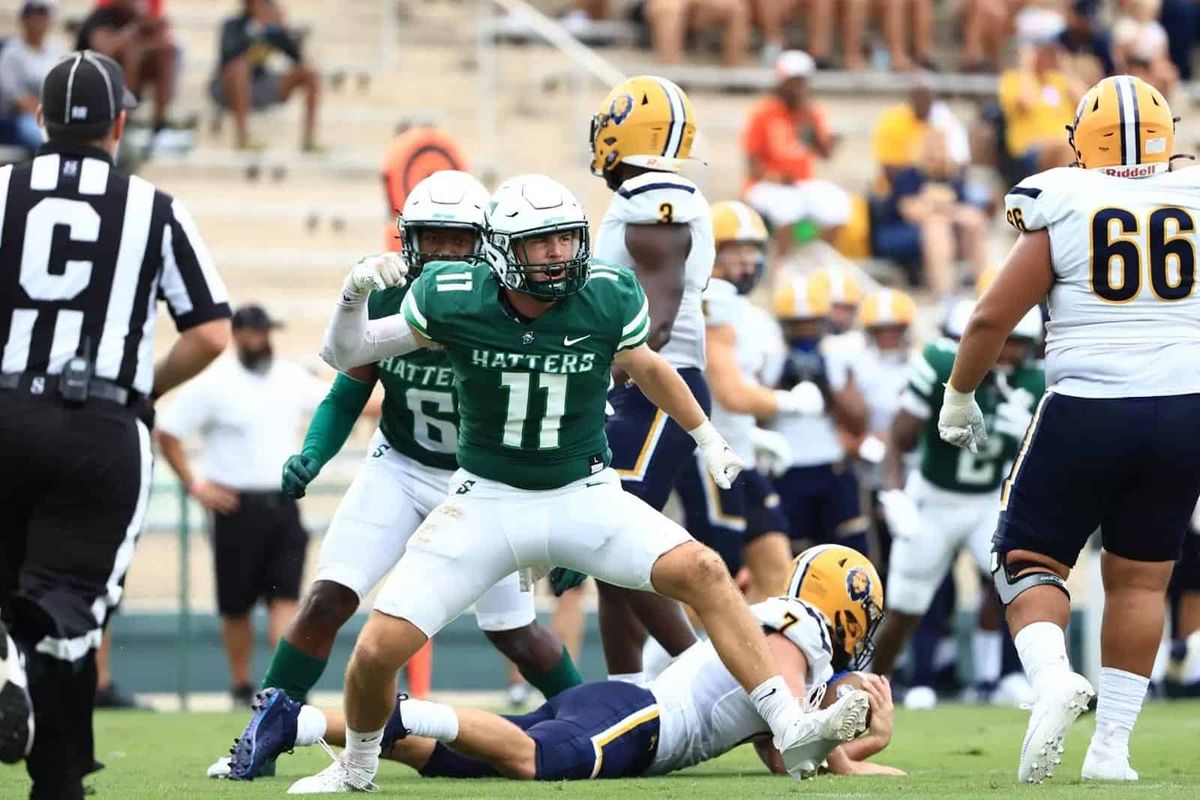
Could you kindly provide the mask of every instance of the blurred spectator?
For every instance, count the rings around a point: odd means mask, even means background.
[[[388,221],[385,231],[385,249],[395,252],[401,251],[401,242],[395,220],[403,208],[409,193],[416,184],[440,170],[469,171],[468,161],[455,140],[447,133],[435,127],[422,125],[411,127],[402,124],[390,143],[381,168]]]
[[[867,63],[864,53],[866,24],[871,0],[810,0],[810,10],[808,23],[809,35],[808,50],[821,69],[832,67],[833,29],[836,15],[841,12],[842,65],[845,70],[857,71],[866,69]],[[769,4],[773,0],[763,0]]]
[[[1119,70],[1142,78],[1168,96],[1178,81],[1178,72],[1170,58],[1167,30],[1157,21],[1161,8],[1161,0],[1123,0],[1118,4],[1122,12],[1112,25],[1114,59]]]
[[[163,16],[152,14],[150,6],[140,0],[111,0],[96,7],[84,20],[79,30],[76,50],[92,49],[109,56],[122,65],[125,70],[127,85],[134,94],[141,97],[147,84],[153,84],[153,122],[156,132],[167,126],[167,111],[173,99],[177,53],[168,22]]]
[[[1062,69],[1062,48],[1059,37],[1066,27],[1061,15],[1039,14],[1025,17],[1019,31],[1022,44],[1018,57],[1018,66],[1003,73],[999,78],[998,97],[1006,128],[1006,151],[1016,164],[1016,172],[1023,177],[1048,168],[1069,164],[1074,159],[1063,130],[1073,121],[1077,102],[1088,86]]]
[[[220,34],[218,70],[209,88],[215,102],[234,113],[238,149],[259,149],[261,144],[250,140],[248,128],[249,113],[284,103],[298,87],[305,93],[305,110],[301,148],[307,152],[320,150],[315,139],[316,118],[320,96],[320,76],[303,58],[300,39],[287,28],[281,7],[273,0],[243,0],[243,14],[223,21]],[[275,52],[283,53],[293,64],[287,71],[278,72],[268,69],[267,62]]]
[[[586,31],[591,22],[606,19],[608,15],[608,0],[572,0],[571,6],[562,19],[563,26],[575,36]]]
[[[933,0],[885,0],[881,3],[883,32],[890,58],[891,71],[908,71],[917,66],[929,69],[937,69],[932,57],[933,47]],[[911,28],[912,50],[909,49],[908,33]]]
[[[963,32],[962,70],[966,72],[989,72],[998,69],[1003,51],[1012,35],[1015,14],[1024,4],[1024,0],[965,0],[961,11]]]
[[[893,172],[888,200],[876,215],[874,237],[876,254],[908,264],[914,263],[918,255],[923,266],[924,282],[935,296],[944,301],[952,300],[958,279],[953,266],[958,253],[969,262],[974,275],[982,273],[988,266],[987,218],[982,210],[966,202],[962,168],[951,156],[946,136],[942,131],[932,130],[924,138],[924,150],[920,164]]]
[[[886,180],[890,182],[897,173],[920,163],[924,151],[926,138],[931,131],[938,131],[945,136],[948,154],[952,162],[961,168],[970,161],[970,149],[967,130],[945,102],[936,99],[928,73],[919,73],[914,76],[907,102],[894,105],[884,110],[876,123],[873,135],[873,149],[875,158],[882,169]]]
[[[222,618],[222,637],[230,667],[234,703],[248,704],[253,694],[251,676],[253,629],[250,613],[260,598],[266,601],[269,611],[268,638],[273,649],[296,610],[308,541],[296,502],[280,490],[282,465],[295,450],[302,423],[325,397],[328,385],[295,364],[274,358],[270,331],[280,326],[260,306],[250,305],[237,309],[232,320],[236,357],[225,356],[182,390],[177,399],[160,413],[156,435],[163,455],[191,495],[211,512],[218,610]],[[204,441],[204,478],[195,474],[180,439],[200,435]]]
[[[1100,0],[1072,0],[1066,19],[1066,27],[1059,37],[1059,42],[1064,50],[1064,62],[1068,71],[1080,79],[1084,84],[1092,85],[1104,77],[1115,74],[1111,36],[1099,19]]]
[[[745,0],[645,0],[644,17],[649,27],[656,60],[661,64],[677,64],[681,62],[686,38],[690,34],[721,31],[721,63],[725,66],[737,66],[744,58],[748,47],[750,31],[750,7]]]
[[[1193,76],[1191,60],[1193,51],[1200,35],[1200,4],[1195,0],[1164,0],[1160,20],[1164,28],[1168,31],[1170,56],[1179,74],[1181,80],[1190,81]]]
[[[0,142],[19,146],[32,150],[40,146],[44,140],[36,115],[40,100],[41,87],[46,74],[64,52],[62,48],[47,40],[55,7],[54,0],[30,0],[21,5],[19,12],[19,35],[10,37],[0,50]]]
[[[779,82],[775,90],[752,106],[743,136],[743,147],[747,160],[748,175],[746,201],[769,221],[776,235],[776,243],[786,249],[791,226],[803,220],[812,221],[821,231],[822,239],[831,240],[850,217],[850,201],[845,191],[834,183],[814,177],[815,160],[829,158],[838,140],[828,126],[823,109],[811,99],[808,78],[816,71],[813,59],[801,50],[783,52],[776,61],[775,72]]]
[[[762,40],[761,59],[764,66],[771,66],[786,46],[784,29],[799,17],[804,8],[804,0],[750,0],[753,10],[753,22],[756,29],[760,31]],[[822,6],[828,6],[830,10],[828,17],[832,21],[832,0],[815,0],[810,4],[816,9]]]

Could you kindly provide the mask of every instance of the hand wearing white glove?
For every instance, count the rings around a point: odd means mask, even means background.
[[[786,437],[782,434],[775,431],[755,427],[750,430],[750,439],[755,452],[757,467],[765,473],[773,477],[781,476],[790,467],[792,459],[792,451]]]
[[[779,391],[775,393],[778,405],[778,414],[785,415],[819,416],[825,412],[825,403],[823,394],[817,385],[811,381],[802,381],[787,391]]]
[[[733,482],[745,467],[739,456],[730,448],[725,440],[708,420],[689,432],[699,448],[707,469],[720,489],[729,489]]]
[[[957,447],[968,449],[971,453],[977,453],[978,445],[987,441],[985,422],[980,408],[975,400],[973,392],[962,393],[956,390],[947,383],[944,390],[944,399],[938,421],[938,431],[942,440]]]
[[[358,261],[347,276],[343,285],[344,291],[358,296],[368,295],[371,291],[382,290],[397,286],[403,286],[407,279],[407,265],[399,253],[386,253],[364,257]]]
[[[879,499],[890,533],[895,537],[908,539],[917,537],[921,531],[919,512],[917,506],[910,496],[900,489],[892,489],[880,493]]]
[[[997,406],[995,423],[993,427],[996,433],[1007,434],[1019,440],[1023,439],[1033,419],[1032,410],[1019,404],[1007,400]]]

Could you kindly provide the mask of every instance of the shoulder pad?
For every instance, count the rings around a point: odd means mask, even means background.
[[[685,224],[710,214],[708,203],[699,189],[692,181],[673,173],[661,172],[648,172],[627,180],[616,192],[609,213],[627,224],[676,223]]]
[[[733,284],[721,279],[712,279],[702,294],[702,305],[707,325],[723,325],[735,323],[739,296]]]
[[[1054,168],[1028,177],[1009,190],[1005,197],[1006,221],[1020,232],[1044,229],[1061,218],[1067,210],[1064,206],[1063,200],[1072,179],[1086,182],[1091,173],[1075,168]]]
[[[779,633],[801,649],[809,663],[809,674],[817,674],[823,665],[827,665],[832,660],[832,649],[829,632],[822,616],[814,609],[804,602],[792,597],[773,597],[751,606],[752,613],[763,628],[769,631]]]

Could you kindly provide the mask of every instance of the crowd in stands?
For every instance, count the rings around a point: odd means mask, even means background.
[[[43,141],[36,119],[37,97],[44,75],[68,50],[93,50],[113,58],[124,67],[127,84],[147,110],[145,122],[152,130],[157,144],[165,141],[171,130],[183,125],[172,113],[184,60],[184,42],[174,34],[164,0],[98,0],[82,19],[60,20],[56,0],[24,0],[17,9],[18,33],[0,45],[0,144],[31,150]],[[210,83],[211,102],[232,114],[235,125],[234,145],[239,149],[260,149],[262,145],[249,135],[249,113],[284,104],[298,90],[305,96],[301,148],[305,152],[320,151],[315,134],[320,100],[320,74],[305,60],[303,32],[288,24],[280,0],[241,0],[239,13],[224,19],[217,32],[217,66]]]

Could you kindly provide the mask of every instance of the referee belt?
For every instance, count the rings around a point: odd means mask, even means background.
[[[32,373],[2,373],[0,377],[0,390],[20,391],[35,395],[47,395],[56,400],[61,400],[58,394],[59,375],[44,375]],[[97,399],[110,401],[126,407],[130,406],[140,398],[139,394],[109,381],[92,377],[88,383],[88,400]]]

